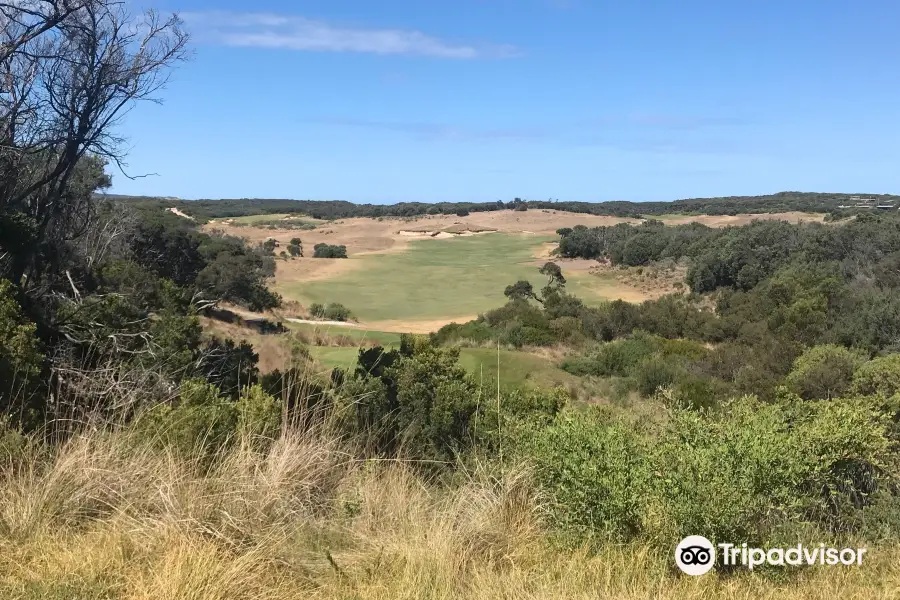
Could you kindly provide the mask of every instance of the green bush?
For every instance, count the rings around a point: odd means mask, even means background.
[[[651,339],[645,336],[636,336],[629,339],[611,342],[603,345],[592,357],[596,364],[596,374],[603,377],[616,376],[628,377],[632,375],[637,367],[651,356],[655,349]]]
[[[345,245],[332,245],[321,243],[314,245],[314,258],[340,258],[347,259],[347,250]]]
[[[887,398],[900,392],[900,354],[893,354],[888,356],[878,357],[860,366],[853,376],[851,388],[853,394],[860,395],[877,395]]]
[[[640,394],[646,397],[654,396],[660,389],[673,385],[682,375],[685,370],[672,358],[666,359],[656,356],[642,362],[636,369],[633,375],[637,383],[637,389]]]
[[[209,454],[231,442],[235,436],[238,419],[238,411],[235,404],[220,396],[218,388],[202,380],[188,380],[182,383],[178,399],[173,403],[158,404],[140,417],[137,424],[141,432],[162,445],[172,448],[187,455],[195,455],[199,449]]]
[[[433,344],[438,345],[452,344],[464,340],[470,340],[477,343],[484,342],[495,339],[496,332],[483,321],[479,320],[474,320],[462,324],[456,323],[451,323],[441,327],[438,331],[431,334],[431,340]]]
[[[6,280],[0,279],[0,410],[6,411],[10,409],[9,405],[12,401],[25,399],[33,381],[40,372],[43,360],[36,332],[36,326],[25,318],[19,305],[15,298],[15,290],[12,284]]]
[[[337,321],[347,321],[351,316],[351,311],[343,305],[339,303],[330,303],[324,310],[323,316],[327,319]]]
[[[714,541],[764,543],[776,528],[805,523],[837,529],[850,514],[834,513],[834,506],[844,506],[849,498],[861,502],[874,490],[873,479],[888,455],[885,418],[863,403],[839,400],[807,404],[792,399],[776,404],[764,404],[748,397],[730,403],[728,410],[707,416],[690,411],[675,411],[660,442],[655,446],[655,468],[659,475],[654,511],[659,511],[659,538],[674,539],[691,534],[703,535]]]
[[[729,385],[722,381],[715,378],[686,373],[675,381],[672,392],[672,397],[678,406],[695,410],[715,408],[728,398],[732,391]]]
[[[602,421],[595,412],[567,414],[558,419],[556,423],[538,432],[530,442],[523,442],[523,449],[532,461],[537,483],[548,494],[550,522],[575,541],[589,540],[603,542],[611,538],[622,540],[633,538],[640,533],[652,475],[646,438],[624,423]]]
[[[668,551],[673,541],[688,535],[703,535],[716,542],[764,544],[780,535],[795,536],[811,527],[824,533],[862,531],[861,527],[886,530],[895,519],[888,508],[897,504],[890,497],[892,458],[886,417],[865,400],[858,398],[807,403],[794,396],[763,404],[751,396],[727,402],[725,409],[710,414],[674,408],[665,421],[648,429],[636,423],[610,419],[597,410],[560,415],[551,426],[529,434],[517,448],[533,463],[537,485],[547,496],[550,521],[572,542],[640,539]],[[862,518],[864,514],[884,521],[873,523]]]
[[[501,439],[504,447],[508,452],[523,444],[528,444],[530,440],[542,430],[553,423],[556,417],[568,403],[570,397],[567,390],[558,387],[553,389],[522,388],[502,392],[499,404],[499,414],[496,397],[489,399],[485,398],[479,405],[479,410],[473,418],[472,436],[473,442],[479,452],[497,453]]]
[[[281,428],[282,406],[278,400],[265,392],[262,386],[256,385],[244,389],[235,406],[237,414],[237,430],[244,438],[272,439],[276,437]]]
[[[826,399],[840,396],[849,389],[855,372],[865,362],[865,357],[861,352],[834,345],[819,345],[809,349],[796,359],[793,369],[787,377],[786,382],[790,389],[805,399]]]
[[[576,356],[567,356],[560,364],[560,368],[573,375],[580,376],[599,376],[597,366],[597,362],[591,358],[586,356]]]
[[[314,303],[309,306],[309,311],[311,316],[317,318],[321,318],[325,316],[325,305],[318,303]]]

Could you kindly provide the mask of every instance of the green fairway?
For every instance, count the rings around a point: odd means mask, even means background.
[[[577,379],[558,368],[550,360],[528,353],[505,350],[500,350],[499,374],[502,387],[511,388],[529,384],[541,387],[552,387],[565,384]],[[459,364],[473,375],[477,381],[492,386],[496,385],[498,369],[498,350],[489,348],[462,348],[460,352]],[[310,347],[310,354],[326,368],[351,368],[355,366],[358,354],[358,348],[350,347]]]
[[[499,378],[502,387],[519,387],[525,384],[530,384],[541,387],[552,387],[568,383],[577,379],[559,368],[549,359],[523,352],[499,350]],[[460,365],[475,376],[476,380],[496,383],[498,374],[498,350],[490,348],[462,348],[459,361]]]
[[[285,325],[293,330],[302,332],[308,334],[313,334],[318,332],[328,336],[344,336],[360,342],[371,342],[376,345],[390,346],[400,344],[400,334],[387,332],[366,330],[361,328],[340,326],[336,325],[325,325],[305,323],[296,323],[286,322]]]
[[[503,305],[506,300],[503,294],[505,287],[521,279],[530,280],[538,290],[547,283],[534,264],[534,253],[544,242],[551,241],[556,237],[501,234],[487,235],[437,240],[414,240],[407,251],[401,253],[352,257],[346,260],[361,262],[348,272],[330,279],[288,284],[279,287],[279,291],[288,298],[308,303],[340,302],[345,305],[362,321],[377,321],[392,320],[417,321],[473,315]],[[596,286],[574,281],[573,292],[586,292],[585,301],[600,299]]]
[[[311,356],[327,368],[351,368],[355,367],[358,355],[359,349],[355,347],[318,347],[314,346],[309,348]]]

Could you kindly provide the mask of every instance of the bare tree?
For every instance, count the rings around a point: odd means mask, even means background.
[[[159,101],[155,94],[166,84],[172,67],[186,58],[187,37],[176,14],[163,18],[152,10],[138,16],[129,15],[124,3],[113,0],[14,0],[0,3],[0,211],[0,220],[14,218],[16,229],[27,229],[31,240],[72,239],[86,229],[96,187],[108,184],[108,179],[87,177],[91,166],[85,164],[85,158],[116,164],[124,174],[125,140],[116,134],[116,125],[138,101]],[[10,253],[0,221],[0,258],[5,252],[15,255],[0,265],[0,274],[20,284],[24,275],[26,288],[41,272],[34,253],[20,248]]]
[[[0,61],[5,61],[13,55],[43,35],[58,26],[73,14],[85,6],[89,0],[20,0],[13,2],[0,2],[0,24],[3,28],[5,36],[0,44]]]

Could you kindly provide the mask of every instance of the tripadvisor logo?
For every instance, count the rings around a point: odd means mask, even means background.
[[[678,567],[685,573],[689,575],[702,575],[708,572],[715,565],[715,549],[712,543],[706,537],[694,535],[685,538],[677,545],[675,553],[675,560]]]
[[[829,566],[842,565],[849,566],[862,564],[863,555],[867,552],[867,548],[827,548],[824,543],[811,547],[801,544],[788,548],[775,548],[765,549],[748,547],[747,544],[738,545],[727,543],[721,543],[715,546],[704,536],[687,536],[677,546],[675,552],[675,563],[687,575],[703,575],[712,569],[716,561],[716,548],[718,548],[722,566],[743,566],[750,570],[763,565],[777,566],[824,565]]]

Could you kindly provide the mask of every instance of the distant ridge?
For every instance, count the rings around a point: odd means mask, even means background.
[[[796,192],[789,191],[768,195],[681,199],[667,202],[638,202],[622,201],[590,202],[527,200],[517,198],[511,201],[440,203],[409,202],[379,205],[373,204],[359,204],[341,200],[241,199],[218,199],[185,200],[170,197],[132,196],[110,194],[105,197],[139,204],[144,208],[176,208],[200,221],[260,214],[302,213],[315,218],[330,219],[357,217],[413,217],[431,214],[457,214],[501,210],[554,210],[597,215],[643,218],[667,214],[691,214],[725,215],[794,212],[826,213],[839,210],[858,197],[872,198],[881,206],[900,206],[900,196],[887,194]]]

